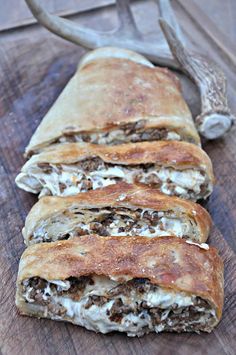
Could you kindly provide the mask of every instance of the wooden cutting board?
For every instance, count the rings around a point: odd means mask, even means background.
[[[0,191],[0,276],[1,280],[0,297],[0,353],[9,355],[20,354],[151,354],[213,354],[236,354],[236,323],[236,261],[235,252],[236,248],[235,229],[236,165],[235,161],[236,149],[235,129],[225,139],[203,145],[212,159],[217,177],[217,185],[212,196],[205,205],[212,215],[215,225],[210,238],[210,244],[217,247],[225,262],[225,302],[223,318],[218,327],[210,334],[152,334],[139,338],[129,338],[122,334],[100,335],[69,324],[44,320],[39,320],[20,316],[14,304],[15,286],[19,259],[24,249],[21,233],[25,218],[29,210],[36,201],[36,197],[16,188],[13,180],[24,162],[23,151],[36,127],[72,75],[84,50],[57,38],[39,27],[34,26],[8,36],[4,42],[0,37],[0,176],[1,180]],[[229,79],[229,94],[231,105],[236,111],[235,88],[233,79],[234,65],[214,46],[209,38],[205,38],[200,29],[187,18],[179,6],[180,15],[184,20],[185,31],[191,32],[193,42],[201,44],[202,52],[207,48],[212,50],[211,55],[221,64]],[[97,27],[104,25],[108,28],[115,19],[114,12],[110,9],[98,11],[100,22],[95,21],[95,13],[82,15],[78,18],[82,23]],[[199,113],[199,99],[194,87],[186,78],[181,77],[185,96],[194,114]],[[140,4],[134,9],[145,30],[146,23],[143,19]],[[153,8],[149,7],[146,13],[151,17]]]

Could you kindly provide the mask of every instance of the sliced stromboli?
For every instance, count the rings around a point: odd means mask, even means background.
[[[52,195],[67,196],[113,184],[119,181],[125,181],[129,183],[143,183],[159,189],[167,195],[175,195],[188,199],[194,200],[205,198],[212,192],[214,179],[211,161],[205,152],[200,148],[190,143],[173,141],[174,142],[148,142],[132,143],[113,146],[96,145],[87,143],[72,143],[58,144],[31,158],[23,167],[21,172],[16,179],[17,185],[27,191],[35,193],[40,193],[40,197],[46,195]]]
[[[107,50],[99,49],[83,59],[81,64],[73,77],[69,82],[55,103],[43,119],[33,136],[26,150],[27,155],[37,152],[54,143],[63,142],[88,142],[98,144],[118,144],[128,142],[166,140],[182,140],[200,145],[200,140],[190,112],[181,94],[179,81],[176,76],[167,69],[155,67],[143,57],[123,49],[111,49],[108,57]]]
[[[192,245],[178,238],[168,237],[151,239],[140,237],[111,237],[85,236],[64,241],[34,245],[25,250],[20,262],[17,284],[16,304],[21,314],[64,321],[68,321],[94,331],[105,333],[113,331],[125,332],[130,336],[141,336],[152,331],[158,332],[165,331],[188,332],[211,331],[218,323],[222,315],[223,297],[223,264],[215,248],[203,249],[196,245]]]
[[[45,197],[41,199],[32,208],[26,219],[25,227],[23,230],[24,240],[27,245],[43,242],[49,242],[89,234],[96,234],[104,236],[132,236],[137,235],[144,236],[149,238],[170,235],[175,235],[181,238],[186,238],[199,243],[204,243],[208,237],[211,225],[211,219],[207,211],[198,204],[175,197],[169,197],[143,185],[138,186],[124,183],[120,183],[103,188],[69,197]]]

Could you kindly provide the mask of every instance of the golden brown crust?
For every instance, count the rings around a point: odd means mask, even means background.
[[[60,242],[38,244],[31,246],[23,253],[20,263],[17,283],[19,290],[21,281],[37,276],[47,280],[63,280],[68,278],[94,274],[112,277],[126,275],[131,278],[149,278],[152,283],[178,292],[183,291],[189,294],[193,294],[207,300],[216,308],[218,320],[221,316],[223,303],[223,264],[215,248],[205,250],[197,246],[188,244],[183,240],[173,237],[154,238],[132,237],[100,237],[91,235]]]
[[[74,75],[38,127],[26,149],[26,153],[39,150],[49,145],[66,133],[94,132],[109,131],[123,124],[144,120],[146,128],[166,128],[177,132],[184,136],[184,140],[189,140],[200,145],[200,139],[193,122],[191,114],[181,94],[177,78],[167,68],[149,67],[125,58],[97,58],[82,66]]]
[[[26,172],[29,167],[38,163],[44,162],[58,164],[72,164],[88,158],[99,157],[105,162],[113,164],[130,165],[154,163],[160,166],[167,167],[172,167],[177,169],[198,168],[206,172],[211,182],[214,183],[214,178],[212,164],[210,159],[206,153],[200,148],[190,143],[174,141],[159,141],[155,142],[150,142],[130,143],[113,146],[100,145],[85,143],[68,143],[55,145],[34,156],[23,166],[22,171]]]
[[[118,183],[101,189],[93,190],[75,195],[76,196],[62,197],[50,196],[41,198],[33,207],[27,217],[25,226],[24,235],[26,239],[31,235],[36,227],[41,221],[57,215],[76,207],[76,205],[79,209],[88,208],[117,207],[152,209],[158,211],[173,211],[177,217],[183,214],[192,219],[197,224],[199,231],[199,242],[203,243],[207,240],[210,230],[212,222],[210,216],[206,210],[198,204],[193,202],[176,197],[170,197],[161,193],[156,190],[144,185],[137,185],[122,183]]]

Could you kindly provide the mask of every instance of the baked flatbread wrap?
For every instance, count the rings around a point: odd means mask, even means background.
[[[37,244],[26,249],[21,258],[17,282],[16,304],[21,314],[63,321],[68,321],[94,331],[105,333],[113,331],[125,332],[130,336],[141,336],[152,331],[159,332],[166,331],[187,332],[212,331],[221,318],[223,302],[223,264],[216,250],[211,247],[207,250],[203,249],[198,246],[189,244],[182,239],[169,237],[151,239],[142,237],[111,237],[85,236],[80,238],[51,243]]]
[[[203,243],[207,240],[210,230],[212,222],[209,214],[204,208],[193,202],[174,197],[169,197],[143,185],[137,186],[124,183],[119,183],[95,191],[91,191],[68,197],[44,197],[37,202],[32,208],[27,217],[23,231],[24,240],[27,245],[44,242],[50,242],[88,234],[96,234],[104,236],[133,236],[138,235],[150,238],[172,235],[191,240],[198,243]]]
[[[59,144],[45,150],[41,153],[33,156],[26,162],[16,180],[17,185],[24,190],[35,193],[40,193],[40,197],[46,195],[52,195],[67,196],[109,185],[122,181],[129,183],[144,183],[156,188],[168,195],[175,195],[187,199],[196,200],[206,198],[210,195],[213,189],[214,178],[212,166],[210,159],[202,149],[190,143],[173,141],[159,141],[157,142],[150,142],[130,143],[114,146],[98,145],[86,143],[71,143]]]
[[[179,82],[176,76],[166,68],[155,67],[143,57],[133,52],[122,49],[109,49],[109,52],[106,48],[94,51],[84,58],[78,69],[38,127],[26,149],[26,156],[39,151],[52,144],[62,142],[88,142],[98,144],[117,144],[129,142],[160,140],[182,140],[200,145],[200,139],[196,129],[189,109],[182,96]]]

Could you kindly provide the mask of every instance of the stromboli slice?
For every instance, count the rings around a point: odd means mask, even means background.
[[[211,219],[207,211],[202,207],[194,202],[188,201],[174,197],[169,197],[155,190],[143,185],[136,186],[124,183],[120,183],[103,188],[69,197],[44,197],[37,202],[31,210],[26,219],[25,227],[23,231],[24,240],[27,245],[43,242],[49,242],[89,234],[97,234],[105,236],[113,235],[120,236],[130,236],[139,235],[149,237],[148,238],[169,235],[175,235],[181,238],[186,238],[199,243],[204,243],[208,237],[211,225]]]
[[[195,245],[191,245],[180,239],[171,237],[149,239],[140,237],[111,237],[85,236],[64,241],[34,245],[25,250],[21,258],[18,275],[17,284],[16,304],[21,314],[58,320],[65,320],[85,327],[90,330],[105,333],[113,331],[125,332],[130,336],[141,336],[152,331],[158,332],[165,331],[187,332],[212,331],[221,318],[223,302],[223,264],[216,250],[212,248],[205,250]]]
[[[214,179],[211,161],[205,152],[200,148],[190,143],[173,141],[174,142],[150,142],[132,143],[113,146],[96,145],[87,143],[69,143],[56,145],[33,157],[25,164],[16,179],[17,185],[21,188],[34,193],[40,193],[40,196],[47,195],[59,195],[63,196],[70,195],[123,181],[130,183],[144,183],[160,189],[164,194],[181,196],[186,199],[196,200],[209,196],[213,188]]]
[[[178,79],[169,69],[155,67],[143,57],[133,52],[116,48],[104,48],[92,52],[84,59],[76,72],[38,127],[26,149],[26,154],[31,154],[37,152],[54,143],[72,141],[87,142],[99,144],[117,144],[129,142],[157,140],[182,140],[200,145],[200,139],[196,129],[190,112],[182,96]]]

